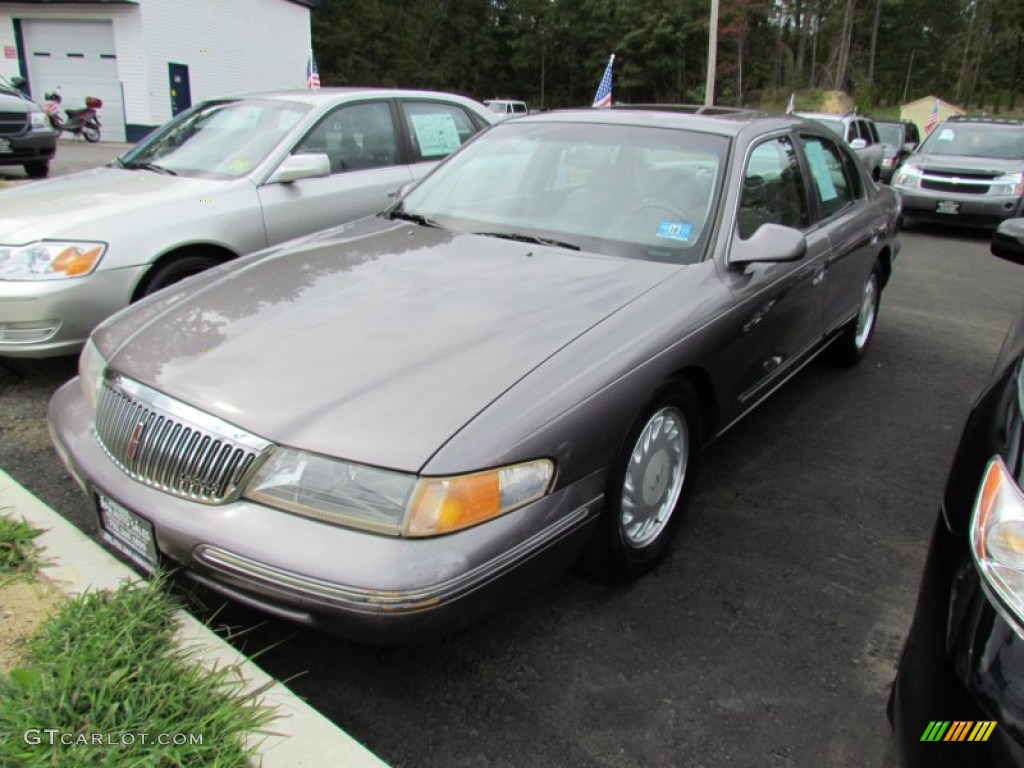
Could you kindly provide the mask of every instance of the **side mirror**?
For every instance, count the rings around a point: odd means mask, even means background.
[[[867,147],[868,145],[866,140],[862,138],[856,138],[850,141],[850,147],[855,150],[863,149]]]
[[[915,151],[918,146],[916,142],[907,142],[903,144],[903,151],[907,153],[911,153]]]
[[[393,199],[396,201],[400,201],[405,197],[415,184],[415,182],[408,182],[396,190],[388,194],[388,197]]]
[[[998,257],[1019,264],[1024,264],[1024,217],[1004,220],[998,227],[991,241],[991,252]]]
[[[296,154],[290,155],[281,163],[270,177],[266,183],[291,183],[302,179],[326,177],[330,175],[331,171],[330,160],[326,154],[318,153],[311,153],[307,154]]]
[[[761,225],[749,239],[734,238],[731,252],[728,259],[729,265],[742,265],[763,262],[790,262],[799,260],[805,255],[807,248],[806,240],[802,232],[792,228],[772,223],[767,223]]]

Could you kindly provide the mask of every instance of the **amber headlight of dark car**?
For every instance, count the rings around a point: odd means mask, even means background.
[[[997,456],[990,461],[984,476],[972,516],[971,535],[973,556],[986,586],[996,597],[995,603],[1003,614],[1020,633],[1024,617],[1024,494],[1001,457]]]
[[[245,494],[251,500],[297,514],[328,522],[390,535],[418,537],[450,533],[497,517],[538,499],[548,492],[554,472],[553,462],[542,459],[474,473],[445,477],[424,477],[357,464],[282,447],[276,449],[250,482]]]

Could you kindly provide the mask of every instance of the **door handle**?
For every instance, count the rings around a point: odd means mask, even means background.
[[[824,282],[826,274],[826,270],[823,268],[817,271],[812,278],[812,286],[816,286],[820,285]]]

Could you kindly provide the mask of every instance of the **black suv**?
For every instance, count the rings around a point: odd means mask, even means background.
[[[915,151],[920,142],[919,130],[916,124],[910,121],[898,120],[876,120],[875,123],[884,151],[880,174],[880,180],[884,183],[890,183],[896,170],[902,165],[905,159]]]
[[[21,165],[30,178],[43,178],[49,173],[49,161],[55,155],[57,134],[53,129],[47,116],[43,110],[15,87],[0,82],[0,166]]]
[[[922,220],[969,226],[995,227],[1003,220],[1024,215],[1024,120],[968,116],[949,117],[935,128],[895,174],[892,184],[902,198],[904,220]]]

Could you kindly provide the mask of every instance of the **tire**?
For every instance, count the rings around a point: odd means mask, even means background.
[[[48,161],[38,161],[36,162],[28,163],[23,166],[26,175],[31,179],[39,179],[46,178],[48,175],[50,170]]]
[[[862,292],[860,308],[857,314],[840,333],[838,338],[829,346],[828,353],[830,360],[838,365],[849,366],[855,365],[864,357],[873,338],[876,327],[883,282],[881,270],[877,263],[865,282]]]
[[[193,251],[156,265],[150,269],[135,295],[136,300],[145,297],[182,280],[222,263],[222,259],[211,254],[198,251]]]
[[[84,124],[80,132],[87,142],[94,143],[98,142],[101,136],[99,128],[88,124]]]
[[[649,406],[642,411],[629,432],[610,470],[605,497],[606,505],[592,538],[579,563],[582,571],[603,581],[618,582],[634,579],[651,571],[666,554],[682,519],[692,483],[700,440],[699,404],[695,393],[687,382],[675,382],[660,391]]]

